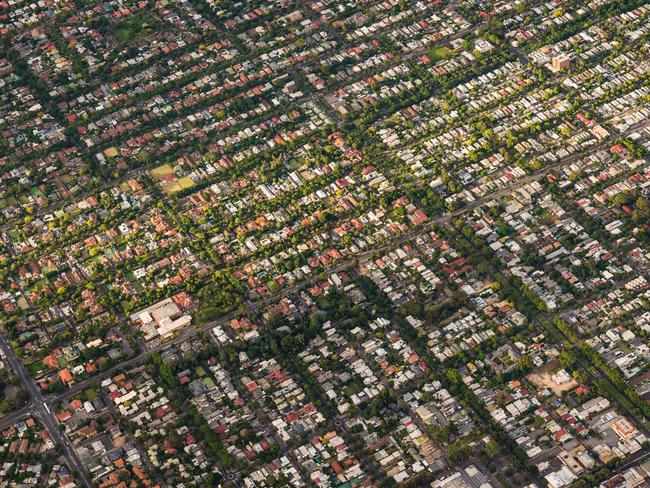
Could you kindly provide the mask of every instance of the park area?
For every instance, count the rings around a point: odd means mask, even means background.
[[[184,177],[178,178],[169,164],[165,164],[151,170],[150,174],[153,179],[158,182],[162,189],[166,194],[170,195],[189,188],[193,187],[194,183],[190,177]]]

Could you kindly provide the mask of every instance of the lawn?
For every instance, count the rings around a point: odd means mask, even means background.
[[[166,176],[173,174],[173,170],[171,166],[169,164],[165,164],[158,167],[151,169],[150,172],[151,176],[156,179],[159,180],[165,177]]]
[[[216,386],[215,382],[209,377],[204,377],[206,378],[202,378],[201,381],[209,390],[214,389]]]
[[[172,168],[169,164],[165,164],[150,170],[150,175],[157,181],[158,181],[163,191],[168,194],[172,194],[186,189],[191,188],[195,185],[194,181],[189,177],[185,176],[177,179]]]
[[[182,189],[179,184],[175,181],[167,181],[161,183],[162,190],[167,194],[172,194],[181,191]]]
[[[427,51],[426,54],[429,59],[433,63],[437,62],[441,60],[446,59],[452,55],[452,51],[446,47],[437,47]]]
[[[188,177],[184,177],[182,178],[169,181],[164,181],[160,183],[162,189],[165,193],[170,194],[176,193],[194,186],[194,182]]]
[[[84,391],[84,395],[88,401],[92,401],[91,402],[97,398],[97,392],[96,392],[93,387],[89,388]]]
[[[194,184],[193,180],[189,177],[183,177],[177,180],[177,182],[181,189],[186,189],[191,188],[195,185]]]

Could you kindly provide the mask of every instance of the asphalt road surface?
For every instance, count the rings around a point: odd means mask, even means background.
[[[39,388],[31,378],[22,363],[15,355],[9,341],[6,336],[0,333],[0,347],[3,349],[5,356],[19,378],[30,399],[30,406],[33,414],[44,426],[48,430],[51,440],[61,448],[71,470],[76,471],[82,484],[88,488],[93,486],[71,443],[65,434],[59,430],[58,422],[55,418],[53,413],[48,405],[45,401]]]

